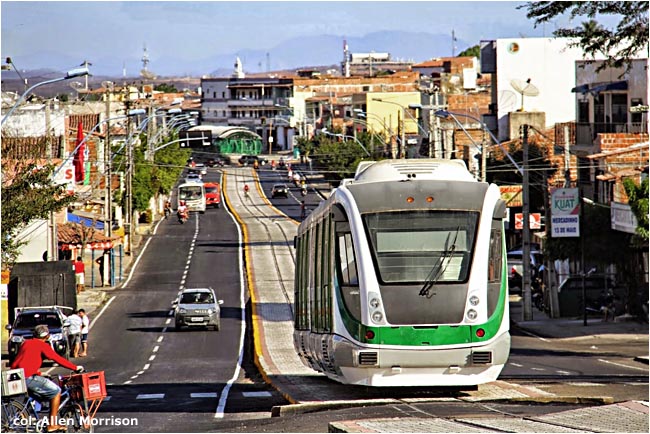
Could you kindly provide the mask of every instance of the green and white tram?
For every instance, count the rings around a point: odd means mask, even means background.
[[[503,220],[506,208],[497,186],[475,181],[461,160],[413,159],[361,162],[353,179],[347,179],[299,225],[296,241],[294,348],[305,365],[341,383],[374,386],[472,386],[496,380],[506,362],[510,349],[508,296]]]

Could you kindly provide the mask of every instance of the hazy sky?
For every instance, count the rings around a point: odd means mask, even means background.
[[[188,61],[206,57],[206,50],[210,55],[231,53],[241,49],[267,49],[291,37],[326,34],[345,36],[359,36],[381,30],[403,30],[449,34],[454,30],[458,39],[477,43],[481,40],[508,37],[550,36],[557,23],[533,28],[532,21],[525,17],[525,11],[515,9],[524,1],[506,2],[418,1],[410,2],[376,1],[337,1],[331,2],[297,1],[282,2],[214,1],[104,1],[60,1],[38,2],[1,0],[1,42],[2,60],[9,55],[21,69],[47,66],[33,64],[41,53],[55,54],[60,53],[78,59],[96,59],[101,56],[140,58],[145,44],[153,66],[160,53],[174,53],[175,57]]]

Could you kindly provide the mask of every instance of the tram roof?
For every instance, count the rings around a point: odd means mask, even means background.
[[[243,127],[231,126],[222,126],[204,125],[200,125],[189,128],[188,131],[207,131],[211,132],[213,139],[226,139],[234,135],[242,134],[251,136],[251,138],[262,140],[261,136],[247,128]]]
[[[359,165],[355,174],[354,182],[375,182],[397,180],[442,180],[465,181],[471,182],[476,180],[467,169],[464,161],[459,159],[394,159],[392,160],[370,161],[362,161]]]

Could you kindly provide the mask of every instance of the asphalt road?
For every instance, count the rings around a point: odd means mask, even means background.
[[[94,324],[90,356],[80,361],[90,370],[104,369],[110,397],[100,408],[98,417],[137,421],[137,427],[131,426],[134,432],[200,432],[214,429],[215,423],[225,419],[254,417],[261,410],[266,415],[271,406],[284,403],[283,398],[262,383],[250,363],[244,363],[246,322],[245,307],[247,300],[242,272],[239,232],[231,215],[223,208],[208,209],[205,214],[193,213],[187,223],[182,226],[174,217],[164,221],[158,226],[156,236],[151,237],[126,287],[115,291],[108,307]],[[172,301],[182,287],[212,287],[221,301],[221,331],[203,329],[175,331],[173,326]],[[124,432],[124,426],[107,425],[95,427],[97,432]],[[218,172],[212,171],[205,180],[218,180]]]

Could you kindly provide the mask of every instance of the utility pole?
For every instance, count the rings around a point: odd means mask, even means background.
[[[105,227],[104,229],[106,237],[111,238],[112,236],[112,197],[111,182],[112,180],[111,165],[110,121],[107,121],[106,130],[104,150],[105,195],[104,215]],[[104,259],[102,263],[104,280],[103,284],[107,284],[112,285],[110,267],[110,254],[104,253]],[[110,111],[111,107],[111,95],[109,94],[107,88],[106,97],[106,119],[109,119],[111,115]]]
[[[133,163],[132,140],[126,144],[127,155],[126,172],[127,179],[126,182],[126,199],[125,206],[126,210],[127,234],[127,252],[130,256],[132,253],[133,220],[132,205],[132,165]],[[131,127],[130,117],[127,117],[127,126],[126,130],[127,138],[130,137]],[[129,112],[130,108],[129,100],[126,103],[126,111]]]
[[[523,321],[529,321],[533,319],[532,312],[531,282],[530,261],[530,236],[529,217],[530,213],[529,208],[529,163],[528,124],[521,125],[523,132],[522,144],[523,150],[523,190],[522,195],[523,207],[522,211],[523,217],[522,258],[523,274],[522,278],[523,294]]]

